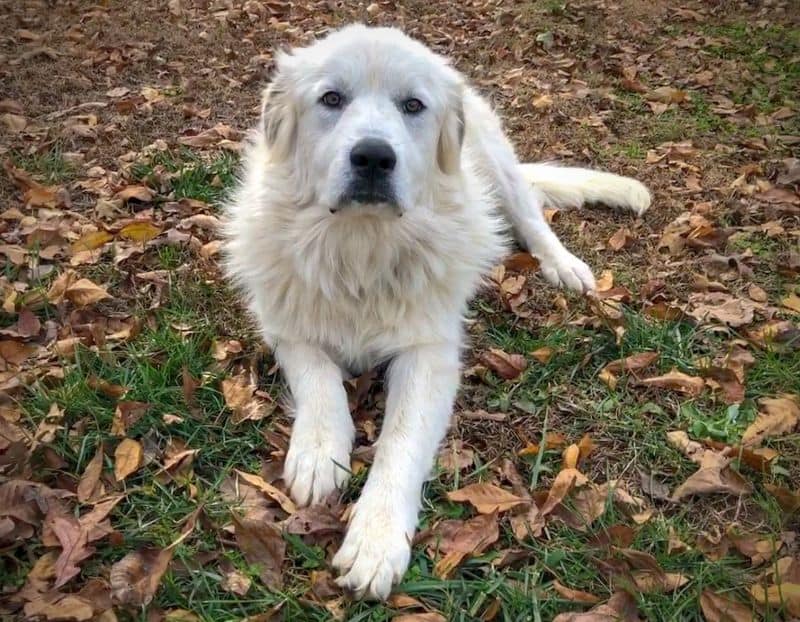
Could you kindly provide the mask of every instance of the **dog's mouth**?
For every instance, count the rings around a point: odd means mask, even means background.
[[[402,212],[394,190],[389,182],[383,180],[367,179],[356,179],[349,184],[346,191],[342,194],[336,207],[330,209],[334,213],[347,208],[360,209],[373,207],[381,211],[390,211],[400,216]]]

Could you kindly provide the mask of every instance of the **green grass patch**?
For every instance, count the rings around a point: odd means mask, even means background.
[[[135,178],[155,187],[166,187],[175,199],[188,198],[200,200],[216,205],[224,198],[227,191],[233,184],[239,160],[237,156],[227,151],[217,152],[211,155],[197,153],[186,148],[175,151],[157,151],[144,160],[135,164],[131,170]]]
[[[76,173],[76,166],[64,157],[63,147],[60,143],[56,143],[47,150],[41,153],[27,154],[16,152],[11,152],[11,160],[14,165],[30,173],[45,184],[58,184],[72,179]]]

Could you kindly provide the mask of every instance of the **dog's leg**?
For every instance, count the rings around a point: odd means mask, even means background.
[[[275,350],[276,357],[289,385],[295,405],[295,416],[288,453],[286,457],[283,478],[290,490],[292,498],[300,505],[319,502],[335,489],[344,486],[350,474],[350,457],[355,431],[351,417],[341,369],[319,348],[306,344],[279,342]]]
[[[353,509],[345,539],[333,562],[342,575],[337,582],[360,597],[383,599],[387,597],[393,584],[401,579],[409,563],[411,549],[410,545],[416,526],[422,486],[432,467],[438,447],[446,432],[459,381],[458,345],[453,344],[418,346],[395,357],[388,371],[388,393],[385,421],[378,441],[375,459],[360,498]]]
[[[651,205],[651,194],[642,183],[634,179],[610,173],[581,168],[565,167],[544,163],[527,163],[520,165],[523,177],[544,194],[548,205],[558,208],[576,207],[586,203],[601,203],[610,207],[629,210],[639,215],[643,214]]]
[[[529,252],[540,260],[542,273],[549,282],[583,292],[595,289],[595,280],[590,268],[566,249],[546,222],[543,213],[544,196],[529,184],[525,178],[513,148],[503,132],[499,119],[484,100],[471,91],[465,95],[466,129],[468,136],[468,147],[474,151],[479,171],[491,183],[498,200],[500,209],[510,222],[518,240]]]

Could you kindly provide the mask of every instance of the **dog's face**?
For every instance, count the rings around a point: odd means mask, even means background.
[[[263,125],[272,161],[286,163],[307,195],[303,201],[323,207],[335,215],[357,210],[395,217],[430,201],[424,194],[436,185],[436,175],[450,175],[459,171],[463,124],[461,77],[443,59],[395,29],[349,26],[312,45],[279,57],[276,74],[264,97]]]

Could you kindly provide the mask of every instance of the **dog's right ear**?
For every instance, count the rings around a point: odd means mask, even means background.
[[[296,135],[296,112],[289,90],[290,80],[288,76],[290,60],[289,54],[281,53],[276,60],[276,69],[271,82],[265,90],[262,98],[261,115],[261,126],[264,131],[271,158],[278,162],[288,158],[294,147]]]

